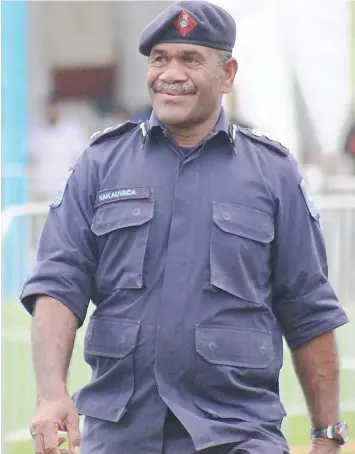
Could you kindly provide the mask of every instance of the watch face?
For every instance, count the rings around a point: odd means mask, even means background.
[[[335,436],[337,440],[339,440],[340,443],[343,444],[347,443],[348,439],[348,428],[346,423],[339,423],[335,428]]]

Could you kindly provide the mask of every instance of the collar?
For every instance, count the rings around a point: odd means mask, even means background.
[[[221,108],[221,112],[217,123],[214,129],[205,140],[213,137],[219,134],[224,135],[234,147],[235,143],[237,129],[236,125],[231,124],[228,119],[225,109]],[[167,127],[161,122],[153,110],[150,117],[148,121],[141,124],[141,129],[144,141],[155,130],[159,129],[165,133],[163,134],[167,134]]]
[[[229,138],[230,124],[227,115],[224,109],[222,107],[221,110],[219,118],[217,123],[213,131],[212,130],[212,135],[214,135],[220,132],[224,132]]]

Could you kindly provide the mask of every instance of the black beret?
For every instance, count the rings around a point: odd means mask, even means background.
[[[224,51],[232,52],[235,43],[236,33],[236,25],[232,16],[222,8],[206,1],[193,0],[175,2],[149,23],[141,33],[139,40],[139,52],[145,56],[149,56],[153,46],[160,43],[186,43],[200,45]]]

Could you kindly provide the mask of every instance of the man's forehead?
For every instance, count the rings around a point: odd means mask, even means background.
[[[151,51],[151,55],[156,54],[164,53],[169,54],[199,54],[206,57],[210,56],[214,53],[218,52],[214,49],[199,45],[192,44],[178,43],[161,43],[154,46]]]

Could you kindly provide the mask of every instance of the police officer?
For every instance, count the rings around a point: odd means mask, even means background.
[[[30,430],[38,453],[56,452],[58,428],[68,430],[72,454],[80,444],[78,414],[86,415],[81,441],[81,454],[192,454],[198,452],[209,454],[285,454],[290,451],[280,429],[285,413],[279,397],[279,374],[282,363],[282,337],[288,342],[310,411],[313,428],[312,454],[338,453],[339,445],[346,441],[346,424],[339,420],[337,349],[333,330],[348,321],[327,278],[327,260],[317,212],[308,195],[294,158],[285,147],[254,130],[232,127],[221,107],[221,96],[231,91],[238,66],[232,55],[236,29],[233,18],[221,8],[203,1],[175,2],[142,31],[138,50],[148,58],[148,86],[154,111],[148,123],[137,124],[129,122],[94,136],[54,200],[40,241],[37,265],[24,287],[21,299],[26,309],[33,314],[33,349],[38,389],[37,410]],[[84,322],[90,299],[96,307],[85,336],[85,359],[92,369],[92,381],[70,397],[65,382],[77,328]]]

